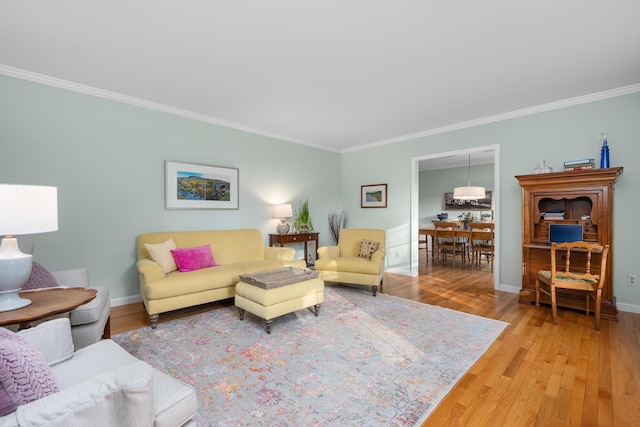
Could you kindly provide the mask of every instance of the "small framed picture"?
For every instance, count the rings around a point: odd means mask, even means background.
[[[239,209],[238,197],[239,187],[238,181],[239,169],[170,161],[165,161],[165,185],[166,209]]]
[[[361,208],[387,208],[387,184],[376,184],[374,185],[361,185]]]

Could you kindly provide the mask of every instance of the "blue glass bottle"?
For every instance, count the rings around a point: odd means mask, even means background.
[[[600,168],[610,168],[609,149],[606,137],[607,139],[606,133],[602,133],[601,138],[602,142],[601,157]]]

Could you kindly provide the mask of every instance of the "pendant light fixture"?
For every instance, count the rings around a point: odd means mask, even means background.
[[[485,198],[485,187],[471,186],[470,183],[470,153],[468,156],[468,186],[458,187],[454,188],[453,198],[459,200],[474,200],[481,199]]]

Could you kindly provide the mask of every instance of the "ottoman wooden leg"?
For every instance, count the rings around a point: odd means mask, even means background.
[[[270,334],[271,332],[273,321],[273,319],[269,319],[271,320],[265,320],[265,326],[267,334]]]
[[[244,316],[245,310],[241,308],[238,308],[239,315],[239,319],[242,321],[244,318]]]
[[[315,306],[314,304],[314,313],[316,317],[319,316],[320,306],[320,304],[316,304]]]

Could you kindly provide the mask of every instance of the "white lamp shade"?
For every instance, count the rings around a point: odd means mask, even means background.
[[[279,205],[274,205],[273,210],[273,217],[276,218],[289,218],[293,216],[292,204],[281,204]]]
[[[57,187],[44,186],[0,184],[0,236],[32,234],[56,231],[58,227]]]
[[[463,187],[458,187],[454,188],[453,197],[454,199],[463,200],[473,200],[482,199],[486,197],[485,192],[485,187],[469,186],[465,186]]]

